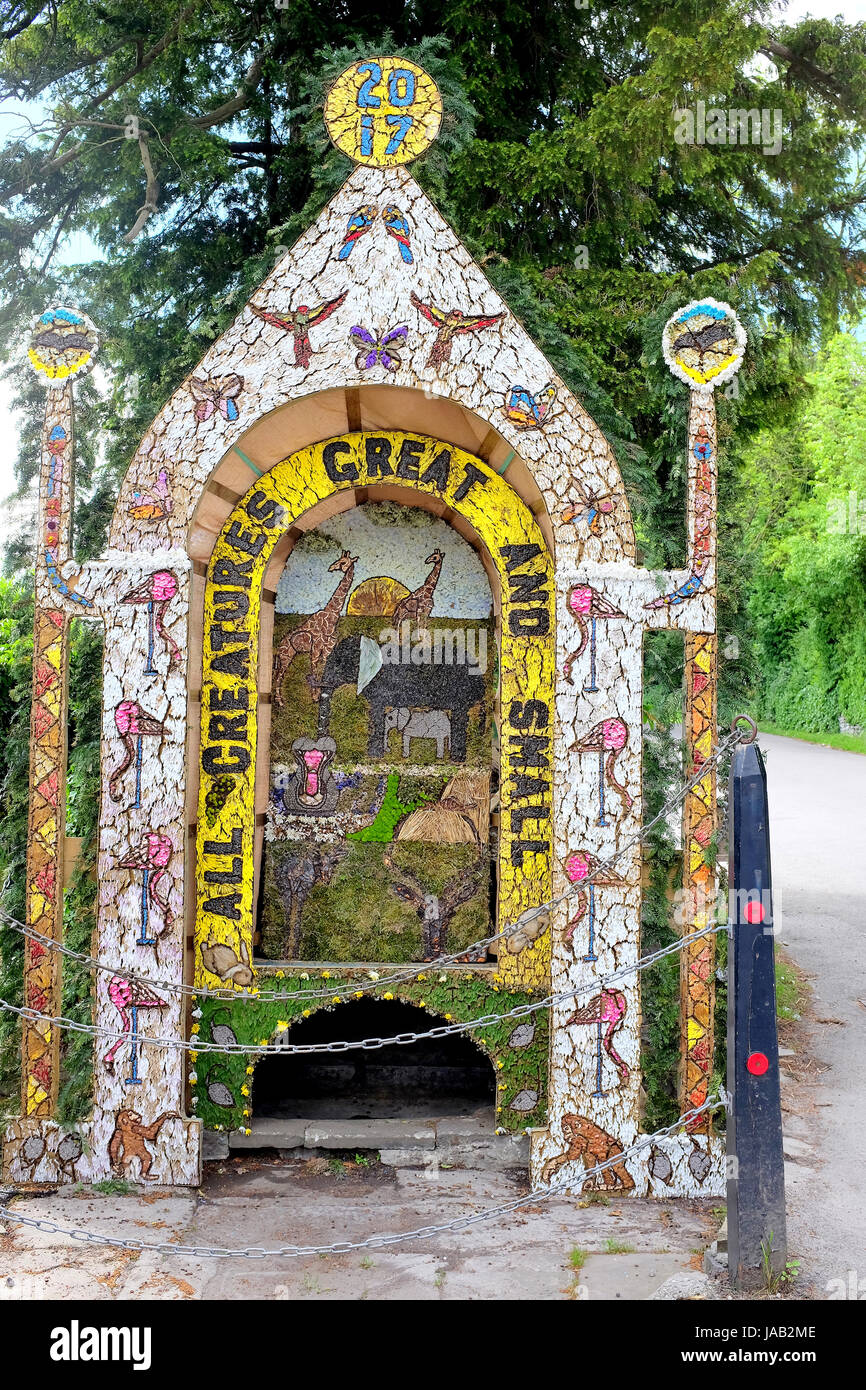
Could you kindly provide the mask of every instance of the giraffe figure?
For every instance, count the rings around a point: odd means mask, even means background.
[[[284,637],[276,651],[273,672],[273,693],[276,704],[283,706],[282,685],[289,667],[297,655],[306,653],[310,655],[311,669],[309,681],[314,699],[318,700],[325,662],[336,644],[336,628],[353,581],[354,567],[359,557],[352,557],[345,549],[339,558],[329,568],[329,572],[342,572],[342,577],[327,604]]]
[[[414,621],[420,626],[430,615],[433,606],[434,594],[439,578],[444,557],[443,552],[437,549],[424,561],[433,567],[421,586],[404,597],[397,605],[392,616],[393,627],[399,631],[403,622]]]

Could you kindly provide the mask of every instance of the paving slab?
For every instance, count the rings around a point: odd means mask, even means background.
[[[261,1119],[253,1121],[251,1133],[247,1135],[242,1131],[235,1131],[227,1136],[228,1150],[253,1151],[267,1149],[288,1149],[305,1146],[307,1122],[302,1120],[297,1121]]]
[[[689,1269],[689,1255],[685,1253],[636,1253],[627,1254],[592,1254],[581,1268],[573,1273],[579,1287],[575,1294],[579,1300],[593,1301],[621,1299],[625,1301],[648,1300],[672,1276]]]

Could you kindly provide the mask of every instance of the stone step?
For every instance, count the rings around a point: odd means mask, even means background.
[[[205,1150],[207,1158],[224,1158],[231,1152],[271,1149],[298,1157],[315,1152],[378,1152],[383,1163],[396,1167],[460,1167],[472,1169],[503,1169],[529,1166],[529,1140],[527,1135],[495,1135],[489,1122],[474,1116],[424,1120],[374,1119],[357,1120],[253,1119],[250,1133],[236,1132],[229,1134],[206,1131]]]

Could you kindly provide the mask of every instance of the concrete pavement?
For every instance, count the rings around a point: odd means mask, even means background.
[[[862,1153],[866,1144],[866,762],[865,756],[762,733],[759,740],[767,758],[775,912],[780,944],[809,977],[815,997],[804,1035],[806,1056],[782,1060],[784,1117],[789,1251],[801,1259],[803,1281],[813,1283],[817,1296],[832,1296],[836,1279],[849,1283],[849,1271],[855,1270],[866,1297],[866,1175]]]
[[[469,1300],[644,1300],[672,1275],[699,1266],[701,1252],[715,1230],[709,1202],[624,1200],[556,1197],[455,1234],[340,1255],[282,1259],[213,1259],[81,1245],[68,1237],[12,1226],[4,1237],[0,1222],[0,1300],[31,1299],[165,1300],[216,1299],[428,1301]],[[339,1176],[325,1160],[238,1160],[210,1165],[201,1191],[178,1194],[164,1190],[125,1196],[64,1189],[50,1196],[17,1198],[15,1210],[63,1225],[156,1243],[273,1248],[285,1243],[322,1244],[447,1221],[512,1199],[527,1190],[524,1176],[478,1171],[439,1171],[351,1165]]]

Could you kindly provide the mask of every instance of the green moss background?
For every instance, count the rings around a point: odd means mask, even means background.
[[[468,1034],[491,1059],[497,1077],[496,1126],[509,1133],[546,1122],[549,1015],[543,1008],[523,1019],[503,1021]],[[262,990],[286,992],[333,989],[333,995],[327,999],[231,1002],[201,1000],[202,1015],[196,1026],[203,1041],[212,1039],[212,1027],[229,1025],[238,1042],[249,1045],[273,1042],[275,1033],[317,1009],[337,1010],[362,984],[370,985],[366,971],[315,971],[305,978],[298,972],[259,971],[259,983]],[[431,1016],[428,1027],[447,1021],[465,1022],[489,1013],[503,1013],[530,1001],[530,995],[499,989],[492,971],[436,971],[401,984],[383,985],[367,992],[371,998],[392,998],[425,1008]],[[249,1127],[256,1055],[198,1054],[190,1056],[196,1080],[191,1088],[195,1101],[193,1112],[201,1118],[207,1128],[237,1129]],[[512,1110],[513,1102],[526,1092],[536,1092],[537,1102],[529,1109]],[[221,1097],[223,1085],[232,1098],[231,1105],[217,1105],[207,1092],[214,1082]],[[524,1044],[515,1047],[513,1038]]]

